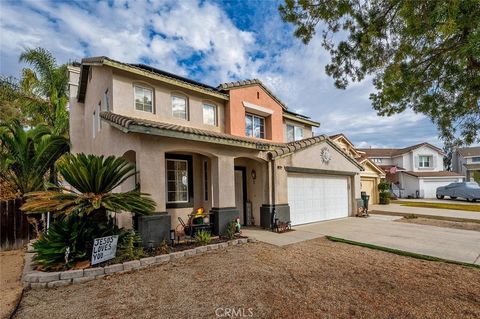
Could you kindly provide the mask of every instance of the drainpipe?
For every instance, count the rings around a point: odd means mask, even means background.
[[[274,222],[276,217],[275,200],[275,162],[272,158],[270,161],[271,168],[272,182],[272,207],[273,205],[271,220],[271,225],[272,231],[274,228]]]

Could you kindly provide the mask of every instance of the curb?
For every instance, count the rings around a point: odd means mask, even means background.
[[[444,216],[432,215],[413,213],[415,215],[418,217],[430,219],[434,219],[441,220],[459,222],[467,222],[480,223],[480,219],[474,219],[455,217]],[[412,215],[412,213],[391,212],[392,211],[371,210],[373,211],[369,211],[369,214],[385,215],[396,216],[402,217]],[[475,214],[475,211],[471,213]]]
[[[127,272],[151,267],[163,264],[175,260],[207,253],[216,250],[253,242],[250,238],[240,238],[220,243],[196,247],[194,248],[140,259],[99,267],[95,267],[79,270],[69,270],[57,272],[46,272],[33,270],[32,265],[32,260],[34,253],[27,253],[25,256],[25,263],[22,278],[22,283],[24,287],[22,291],[22,297],[24,288],[37,289],[53,288],[75,284],[80,284],[109,275]]]

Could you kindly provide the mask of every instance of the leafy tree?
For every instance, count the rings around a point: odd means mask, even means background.
[[[346,88],[350,81],[360,81],[372,74],[377,92],[370,95],[373,107],[379,114],[388,116],[405,111],[408,108],[426,115],[436,124],[445,140],[452,140],[460,135],[462,142],[469,144],[480,141],[480,0],[441,1],[433,0],[389,0],[385,1],[371,0],[364,1],[352,0],[286,0],[279,8],[283,20],[296,26],[294,35],[307,44],[316,32],[318,27],[322,30],[323,46],[331,54],[331,63],[326,66],[326,73],[335,79],[335,85],[339,88]]]
[[[13,122],[0,124],[0,177],[11,185],[15,186],[15,191],[21,196],[27,193],[43,189],[46,175],[60,157],[69,151],[70,147],[69,141],[66,137],[53,135],[51,129],[45,125],[39,125],[34,128],[26,130],[17,119],[12,121]]]
[[[50,52],[42,48],[36,48],[34,49],[26,49],[20,56],[19,61],[29,63],[33,68],[24,68],[22,71],[22,78],[19,84],[26,104],[27,115],[35,121],[42,121],[52,128],[54,132],[59,135],[68,133],[68,113],[67,109],[68,97],[68,74],[67,65],[62,65],[58,66],[54,57]]]
[[[27,200],[21,209],[27,212],[50,212],[57,216],[68,216],[72,215],[87,216],[100,221],[105,221],[108,212],[116,212],[125,211],[140,214],[148,214],[154,212],[155,202],[146,195],[137,190],[121,193],[116,193],[112,191],[119,186],[127,179],[136,173],[133,165],[123,158],[108,157],[92,155],[79,154],[65,156],[57,163],[58,171],[64,179],[73,189],[58,186],[46,191],[32,192],[26,196]]]

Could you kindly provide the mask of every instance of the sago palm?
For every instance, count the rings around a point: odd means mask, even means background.
[[[16,188],[20,196],[27,193],[43,189],[47,173],[61,156],[68,152],[70,148],[70,144],[68,139],[62,136],[53,135],[50,128],[45,125],[39,125],[31,129],[25,129],[18,120],[14,120],[9,123],[0,124],[0,174],[2,178],[7,181]]]
[[[21,209],[28,212],[50,212],[58,216],[68,216],[73,214],[83,217],[89,216],[94,218],[105,219],[108,212],[119,212],[124,211],[139,214],[148,214],[154,212],[155,202],[146,194],[140,193],[137,189],[121,193],[112,192],[127,179],[136,173],[134,166],[125,159],[112,156],[107,157],[92,155],[80,154],[76,155],[68,155],[62,158],[57,165],[58,171],[63,178],[72,188],[56,187],[52,190],[28,193],[26,202]]]

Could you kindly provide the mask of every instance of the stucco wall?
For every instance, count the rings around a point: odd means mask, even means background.
[[[412,151],[410,157],[412,166],[407,170],[420,171],[444,171],[443,160],[443,155],[429,147],[424,146],[419,148]],[[419,168],[417,164],[418,160],[418,156],[432,156],[433,160],[433,167],[427,168]]]
[[[151,80],[145,81],[145,78],[121,71],[115,70],[113,74],[113,80],[114,104],[113,111],[118,114],[149,120],[164,122],[210,130],[219,132],[223,132],[225,127],[225,112],[224,101],[214,98],[189,91],[170,86],[161,82]],[[134,84],[143,85],[150,88],[154,91],[153,103],[154,107],[153,113],[137,110],[134,103]],[[172,95],[186,96],[188,108],[188,112],[187,119],[181,119],[172,116]],[[203,123],[203,103],[207,103],[215,105],[217,109],[217,126],[208,125]]]
[[[410,196],[415,196],[417,190],[420,191],[419,179],[416,177],[400,172],[398,173],[401,186],[404,190],[403,196],[405,197]]]
[[[247,87],[243,87],[236,89],[229,90],[230,99],[226,106],[226,117],[228,120],[225,126],[227,133],[238,136],[245,136],[245,109],[242,102],[245,101],[271,110],[274,112],[269,116],[265,118],[265,135],[267,139],[277,142],[283,142],[284,138],[282,111],[282,107],[276,101],[272,99],[262,87],[258,85]]]

